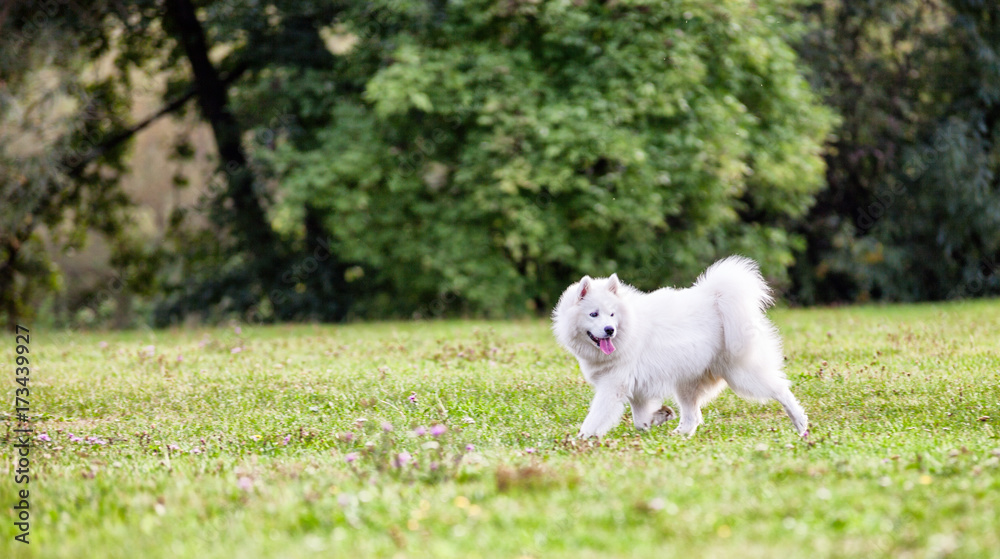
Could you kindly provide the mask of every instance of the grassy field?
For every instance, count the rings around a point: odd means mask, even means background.
[[[557,347],[545,322],[435,322],[71,334],[31,332],[31,402],[37,438],[31,451],[31,544],[16,543],[11,511],[15,498],[13,429],[14,383],[7,373],[2,387],[6,427],[2,450],[0,557],[85,558],[376,556],[435,557],[1000,557],[1000,301],[956,304],[776,311],[771,314],[786,339],[788,376],[812,423],[809,443],[799,440],[779,405],[744,402],[728,391],[705,409],[705,423],[691,440],[669,434],[676,422],[641,435],[626,420],[600,443],[572,441],[592,396],[573,359]],[[13,355],[13,335],[3,353]]]

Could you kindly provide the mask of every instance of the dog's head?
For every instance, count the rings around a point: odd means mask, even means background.
[[[577,347],[588,346],[598,349],[605,355],[611,355],[616,349],[613,341],[618,337],[626,310],[625,305],[620,295],[625,288],[615,273],[609,277],[596,279],[585,276],[578,282],[570,286],[563,295],[556,309],[554,327],[558,338],[564,345]]]

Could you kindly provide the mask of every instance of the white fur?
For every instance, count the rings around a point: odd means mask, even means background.
[[[714,263],[687,289],[663,288],[647,294],[619,281],[617,277],[593,279],[587,276],[565,289],[553,313],[553,330],[558,342],[577,357],[584,377],[597,391],[579,433],[579,437],[602,436],[618,424],[626,401],[630,402],[635,428],[646,429],[668,419],[660,409],[664,399],[674,397],[680,409],[680,424],[674,431],[691,436],[702,422],[701,407],[719,394],[727,385],[745,399],[775,399],[783,406],[799,435],[807,436],[808,418],[791,391],[783,370],[783,356],[780,336],[763,311],[774,302],[754,260],[734,255]],[[616,350],[607,356],[587,334],[589,330],[597,338],[610,337]],[[604,327],[614,329],[609,337]]]

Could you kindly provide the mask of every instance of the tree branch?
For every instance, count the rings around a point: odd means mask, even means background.
[[[192,86],[183,95],[172,101],[150,116],[131,127],[123,130],[105,139],[101,144],[94,146],[75,163],[70,164],[64,160],[64,164],[67,174],[72,177],[78,177],[87,165],[101,157],[109,151],[128,140],[137,133],[144,129],[160,118],[177,111],[198,94],[197,86]],[[242,62],[221,80],[223,86],[227,87],[245,73],[249,66],[247,62]]]

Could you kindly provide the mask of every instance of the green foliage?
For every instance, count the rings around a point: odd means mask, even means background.
[[[142,279],[142,297],[155,298],[154,324],[173,324],[191,313],[213,321],[235,316],[280,320],[453,314],[514,315],[550,309],[560,289],[583,274],[617,273],[643,289],[688,282],[715,257],[739,252],[760,260],[767,277],[800,303],[850,299],[935,299],[1000,293],[1000,183],[997,166],[1000,60],[997,6],[975,0],[876,0],[864,2],[722,1],[539,2],[479,0],[464,2],[199,2],[184,25],[165,17],[162,7],[187,14],[190,3],[139,1],[126,7],[100,0],[85,13],[57,4],[15,3],[6,14],[0,49],[2,135],[30,140],[0,144],[3,214],[0,218],[0,312],[12,317],[33,306],[28,274],[46,275],[53,290],[60,284],[33,229],[43,223],[62,248],[78,246],[95,230],[107,236],[121,271]],[[220,173],[209,178],[174,176],[175,185],[205,190],[203,204],[170,215],[170,235],[149,247],[127,240],[129,201],[116,182],[129,166],[126,140],[132,133],[131,100],[139,72],[168,78],[163,102],[174,112],[195,100],[218,137]],[[42,110],[33,90],[47,88],[73,108],[68,113]],[[197,85],[192,77],[191,52],[214,53]],[[185,41],[202,31],[208,44],[191,49]],[[835,119],[813,90],[843,117],[832,136]],[[195,153],[181,137],[177,157]]]
[[[20,6],[10,14],[15,24],[0,40],[0,66],[4,71],[0,86],[0,316],[11,330],[20,320],[33,318],[39,300],[62,287],[57,267],[52,263],[49,245],[61,250],[83,247],[89,232],[97,231],[121,242],[114,243],[114,257],[125,258],[127,243],[118,238],[129,223],[126,211],[131,203],[118,187],[118,180],[125,167],[127,153],[122,146],[107,150],[99,164],[81,165],[96,148],[95,139],[114,133],[121,125],[121,116],[125,111],[128,88],[111,80],[91,80],[80,69],[86,65],[86,55],[71,52],[76,46],[70,37],[60,36],[50,28],[37,26],[36,19],[22,19],[24,12],[33,13],[30,6]]]
[[[947,33],[955,39],[941,55],[941,65],[935,78],[948,102],[942,115],[928,127],[918,142],[903,151],[901,173],[887,177],[887,181],[899,181],[906,188],[908,200],[887,211],[885,220],[873,229],[872,236],[886,247],[886,260],[879,267],[873,286],[893,299],[918,300],[976,296],[1000,293],[1000,126],[1000,4],[958,0],[950,2],[954,14]]]
[[[360,38],[356,47],[337,57],[347,67],[372,64],[372,51],[384,49],[384,59],[361,93],[335,83],[328,122],[306,141],[293,139],[279,147],[271,163],[282,186],[276,221],[286,234],[294,235],[303,207],[315,208],[337,241],[340,254],[384,282],[393,300],[377,313],[408,311],[431,299],[456,294],[471,312],[502,314],[549,307],[563,286],[583,274],[617,273],[643,288],[689,280],[715,257],[737,251],[760,259],[768,275],[781,279],[797,241],[786,233],[788,222],[805,214],[822,182],[821,145],[832,119],[811,93],[788,41],[783,2],[705,6],[694,2],[600,4],[472,2],[429,11],[425,5],[388,4],[373,10],[374,32],[361,21],[346,21],[343,32]],[[319,75],[302,75],[306,84],[324,79]]]
[[[804,227],[809,246],[795,270],[797,297],[804,302],[844,299],[922,300],[1000,294],[1000,142],[1000,10],[995,3],[973,1],[929,2],[882,0],[862,3],[834,2],[813,8],[817,29],[800,46],[828,100],[845,118],[827,157],[829,187],[820,197]]]

